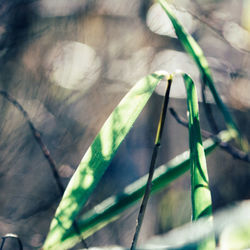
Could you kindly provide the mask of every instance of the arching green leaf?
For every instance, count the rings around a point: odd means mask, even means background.
[[[212,202],[207,170],[206,160],[200,130],[197,92],[194,84],[191,78],[186,74],[182,74],[184,79],[187,95],[187,103],[189,114],[189,134],[190,154],[191,186],[192,212],[192,219],[197,220],[202,217],[207,216],[210,221],[212,226]],[[199,247],[199,249],[215,249],[215,239],[212,237],[208,239],[203,241]]]
[[[84,238],[88,237],[111,222],[119,218],[125,210],[136,204],[143,196],[147,179],[147,174],[126,187],[122,193],[111,196],[80,217],[78,221],[79,228]],[[189,151],[185,151],[185,152],[177,156],[166,164],[162,165],[155,170],[151,195],[162,189],[185,173],[190,169],[190,164]],[[79,237],[72,227],[64,236],[61,246],[68,248],[72,247],[79,242]],[[216,147],[218,143],[212,139],[207,139],[204,143],[205,155],[211,153]],[[226,142],[232,139],[228,131],[224,131],[219,134],[218,139],[220,141]]]
[[[45,249],[63,249],[60,244],[64,235],[72,226],[74,220],[94,189],[107,168],[121,143],[131,128],[133,124],[154,91],[155,88],[161,79],[163,79],[166,73],[154,73],[144,78],[137,83],[121,101],[106,121],[90,147],[89,148],[82,159],[75,173],[71,179],[68,185],[61,201],[58,207],[54,218],[51,224],[49,233],[43,247]]]
[[[165,0],[158,0],[158,1],[172,23],[175,30],[177,36],[187,53],[193,58],[199,69],[203,80],[210,90],[212,94],[216,104],[222,113],[224,117],[227,126],[233,137],[237,138],[241,145],[244,150],[247,150],[248,146],[248,142],[242,137],[238,128],[232,117],[230,112],[225,104],[224,104],[215,87],[211,72],[207,61],[204,55],[202,50],[198,44],[188,32],[184,28],[179,22],[173,13],[171,9]]]

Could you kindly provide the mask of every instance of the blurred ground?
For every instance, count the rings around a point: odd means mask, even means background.
[[[25,0],[1,1],[0,10],[0,61],[1,65],[0,82],[1,88],[17,99],[30,116],[33,123],[40,132],[56,163],[65,187],[86,150],[109,114],[135,82],[147,74],[155,70],[166,70],[170,72],[180,69],[190,74],[198,84],[200,80],[197,68],[183,50],[165,16],[153,1],[139,0],[116,0],[96,1],[78,0],[71,1]],[[15,233],[21,237],[25,249],[32,249],[40,247],[44,240],[60,197],[60,193],[48,165],[35,141],[23,116],[16,108],[1,97],[0,102],[1,116],[0,125],[0,235]],[[249,86],[250,46],[249,1],[226,0],[222,1],[175,0],[176,14],[202,47],[213,71],[216,86],[223,98],[230,106],[242,132],[250,140],[249,125]],[[128,184],[147,172],[162,98],[162,89],[159,87],[119,150],[109,169],[87,205],[89,208],[110,195],[121,190]],[[163,233],[175,226],[182,224],[190,220],[189,176],[186,175],[152,198],[147,213],[140,240],[142,241],[157,233]],[[215,209],[238,200],[250,198],[249,176],[250,172],[249,165],[233,159],[226,153],[218,149],[215,154],[208,157],[209,174]],[[98,232],[87,240],[89,246],[112,244],[129,246],[134,229],[137,212],[135,207],[116,222]],[[167,123],[158,164],[165,162],[188,148],[188,131],[180,125],[168,114]],[[181,83],[177,81],[171,92],[170,106],[174,107],[181,115],[186,116],[185,92]],[[208,92],[208,101],[212,103],[212,108],[220,128],[224,128],[224,123]],[[202,105],[200,106],[202,127],[209,130]],[[15,246],[8,242],[4,249],[15,249]]]

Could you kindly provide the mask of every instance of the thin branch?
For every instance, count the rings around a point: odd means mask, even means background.
[[[56,182],[58,188],[60,192],[61,196],[63,196],[64,192],[64,187],[57,171],[56,164],[49,151],[46,145],[43,141],[40,132],[36,129],[29,116],[27,112],[18,101],[8,94],[6,91],[0,90],[0,95],[1,95],[8,101],[12,104],[20,111],[27,122],[29,126],[33,136],[35,140],[39,146],[45,158],[49,164],[51,170],[54,178]],[[76,221],[74,219],[73,224],[73,226],[76,232],[79,236],[81,240],[83,247],[88,249],[88,245],[87,244],[81,235],[79,228]]]
[[[3,249],[5,242],[5,240],[9,238],[16,239],[18,243],[19,247],[20,250],[23,250],[23,247],[21,239],[17,236],[19,235],[13,234],[7,234],[4,236],[0,238],[2,238],[2,242],[0,248],[0,250],[4,250]]]
[[[216,142],[217,142],[220,147],[225,151],[230,154],[233,158],[246,162],[250,163],[250,158],[249,154],[248,154],[229,144],[225,142],[223,142],[215,135],[203,129],[201,129],[201,133],[204,138],[211,138]],[[177,114],[177,112],[172,108],[170,108],[170,111],[171,115],[175,118],[178,123],[188,128],[188,122],[184,118]]]
[[[0,90],[0,94],[7,100],[12,104],[20,111],[27,122],[29,126],[33,136],[38,144],[45,158],[49,164],[50,167],[53,175],[56,182],[61,195],[63,195],[64,191],[64,188],[59,175],[56,168],[56,164],[49,151],[47,147],[43,141],[40,133],[35,127],[30,118],[28,114],[24,109],[20,103],[15,99],[9,95],[6,91]]]
[[[142,224],[146,209],[146,208],[150,194],[152,185],[152,180],[155,168],[156,158],[157,158],[158,150],[161,144],[161,139],[165,121],[169,99],[170,90],[172,82],[172,78],[168,79],[168,81],[167,88],[162,106],[160,118],[158,125],[155,141],[154,147],[151,159],[148,178],[147,182],[143,199],[141,204],[140,209],[138,216],[137,223],[132,243],[130,249],[133,250],[135,249]]]

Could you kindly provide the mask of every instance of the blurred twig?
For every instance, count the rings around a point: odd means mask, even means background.
[[[50,167],[60,193],[62,197],[64,193],[64,187],[61,180],[56,167],[56,164],[49,151],[46,145],[43,141],[40,133],[35,127],[26,111],[18,101],[11,96],[5,91],[4,90],[0,90],[0,95],[1,95],[18,109],[23,115],[23,116],[26,120],[31,130],[32,134],[39,146],[45,158],[49,164]],[[79,228],[76,221],[74,219],[73,224],[73,226],[75,230],[79,236],[81,240],[81,242],[84,248],[88,248],[88,246],[85,241],[81,236]],[[0,250],[2,249],[1,247]]]
[[[13,234],[7,234],[4,236],[0,238],[2,238],[1,247],[0,245],[0,250],[4,250],[3,249],[5,242],[5,240],[9,238],[12,238],[17,240],[19,246],[19,250],[23,250],[23,247],[21,239],[17,236],[19,235]]]
[[[203,137],[207,138],[211,138],[216,142],[218,143],[220,147],[228,153],[234,158],[237,159],[250,163],[250,158],[249,154],[248,154],[229,144],[225,142],[223,142],[215,135],[203,129],[201,129],[201,133]],[[171,115],[175,118],[178,123],[188,128],[188,121],[179,115],[177,113],[173,108],[170,108],[170,111]]]
[[[61,195],[63,195],[64,191],[64,188],[59,175],[56,168],[56,164],[49,151],[47,147],[43,141],[40,133],[35,127],[30,118],[28,114],[24,109],[20,103],[15,99],[9,95],[6,91],[0,90],[0,94],[7,100],[11,103],[22,113],[24,118],[25,118],[31,130],[32,134],[33,135],[41,150],[45,158],[48,162],[59,190]]]

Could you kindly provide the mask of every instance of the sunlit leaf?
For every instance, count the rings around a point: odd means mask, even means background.
[[[84,238],[88,237],[111,222],[119,218],[125,210],[136,204],[136,202],[140,200],[144,194],[147,178],[147,174],[126,187],[122,193],[110,197],[105,200],[83,215],[78,221],[79,228]],[[190,164],[189,151],[185,151],[185,152],[177,156],[166,164],[162,165],[155,170],[151,194],[155,193],[162,189],[182,175],[190,169]],[[73,228],[70,228],[64,236],[62,246],[69,248],[79,242],[79,237],[76,233]],[[217,145],[216,141],[208,138],[204,143],[205,154],[209,154],[215,149]],[[232,138],[228,131],[224,131],[219,134],[218,139],[224,142],[228,141]]]
[[[44,249],[57,249],[58,245],[61,250],[62,248],[62,240],[65,233],[70,229],[75,218],[87,200],[102,176],[109,165],[119,146],[131,128],[136,119],[149,99],[160,80],[167,74],[163,72],[161,73],[155,73],[148,76],[139,81],[122,100],[109,117],[103,126],[81,161],[75,173],[71,179],[67,187],[63,197],[58,207],[54,218],[51,224],[50,230],[44,245]]]
[[[194,84],[191,78],[187,74],[183,74],[187,95],[187,103],[189,114],[189,138],[190,150],[191,187],[192,213],[192,219],[197,220],[202,217],[212,215],[212,204],[211,193],[209,187],[208,175],[207,170],[205,154],[201,137],[199,117],[198,104],[197,92]],[[215,249],[215,239],[211,238],[201,243],[198,249]],[[209,218],[211,221],[212,217]]]
[[[235,122],[234,122],[232,117],[227,107],[223,102],[216,89],[214,83],[208,63],[205,57],[201,48],[200,47],[190,34],[187,33],[183,27],[176,18],[171,9],[165,0],[158,0],[158,1],[162,7],[172,23],[175,30],[177,36],[184,48],[187,52],[193,58],[197,65],[201,73],[203,81],[209,88],[212,94],[216,104],[222,113],[224,117],[227,126],[233,137],[237,138],[240,142],[243,149],[247,149],[248,145],[247,141],[241,137],[240,133]]]

